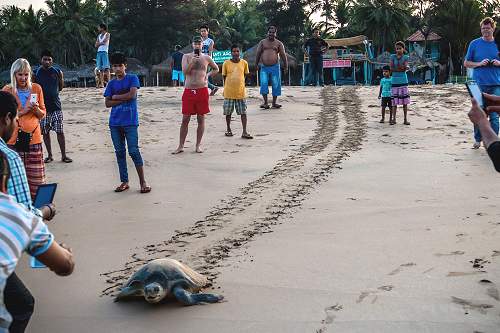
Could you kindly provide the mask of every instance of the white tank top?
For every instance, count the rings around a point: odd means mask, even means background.
[[[108,52],[109,46],[109,38],[105,45],[100,45],[98,48],[98,52],[105,51],[103,52]],[[105,39],[108,34],[109,36],[109,33],[105,33],[104,35],[100,34],[99,33],[98,38],[99,42],[103,42]],[[102,35],[102,39],[101,37]]]

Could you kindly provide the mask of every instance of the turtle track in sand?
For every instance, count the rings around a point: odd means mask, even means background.
[[[272,226],[280,223],[280,219],[286,216],[290,217],[316,186],[327,180],[329,175],[336,169],[340,169],[340,163],[361,147],[366,129],[366,116],[363,110],[355,87],[345,87],[337,88],[327,87],[322,90],[321,95],[324,103],[321,110],[317,115],[317,125],[311,137],[299,149],[280,161],[269,171],[259,178],[240,189],[237,195],[228,197],[212,208],[204,218],[195,222],[192,226],[177,231],[169,240],[159,243],[145,246],[134,253],[123,269],[115,270],[101,274],[109,285],[100,295],[115,295],[119,288],[139,267],[153,259],[168,257],[172,257],[189,265],[213,281],[218,275],[222,260],[230,256],[231,250],[239,248],[250,241],[257,235],[272,232]]]

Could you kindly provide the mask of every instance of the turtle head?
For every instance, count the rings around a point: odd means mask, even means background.
[[[144,287],[144,296],[146,301],[150,303],[157,303],[161,301],[166,295],[166,291],[159,283],[155,282],[148,284]]]

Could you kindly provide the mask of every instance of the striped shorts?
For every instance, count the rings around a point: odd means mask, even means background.
[[[52,130],[59,134],[64,132],[63,131],[63,114],[61,110],[57,110],[52,112],[47,112],[45,117],[40,121],[40,125],[42,132],[43,135],[47,134]]]
[[[246,101],[245,99],[224,99],[223,108],[223,114],[226,115],[230,115],[232,114],[235,109],[236,111],[237,115],[245,115],[246,113],[247,108]]]

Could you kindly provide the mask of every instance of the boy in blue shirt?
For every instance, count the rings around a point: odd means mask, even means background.
[[[116,78],[109,82],[104,93],[106,107],[112,107],[109,120],[109,126],[119,169],[121,183],[115,190],[115,192],[122,192],[129,189],[129,184],[126,156],[126,143],[128,147],[129,154],[135,165],[140,182],[140,193],[149,193],[152,188],[146,184],[143,168],[143,160],[139,150],[138,141],[138,130],[139,122],[137,106],[137,91],[140,87],[139,80],[136,75],[126,74],[126,57],[121,53],[114,53],[111,57],[111,65]]]
[[[385,112],[387,106],[390,112],[390,118],[389,122],[392,126],[395,122],[395,113],[393,112],[392,101],[392,81],[390,71],[390,66],[383,66],[383,77],[380,82],[380,88],[378,98],[381,99],[382,115],[382,119],[381,117],[380,123],[385,123]]]

